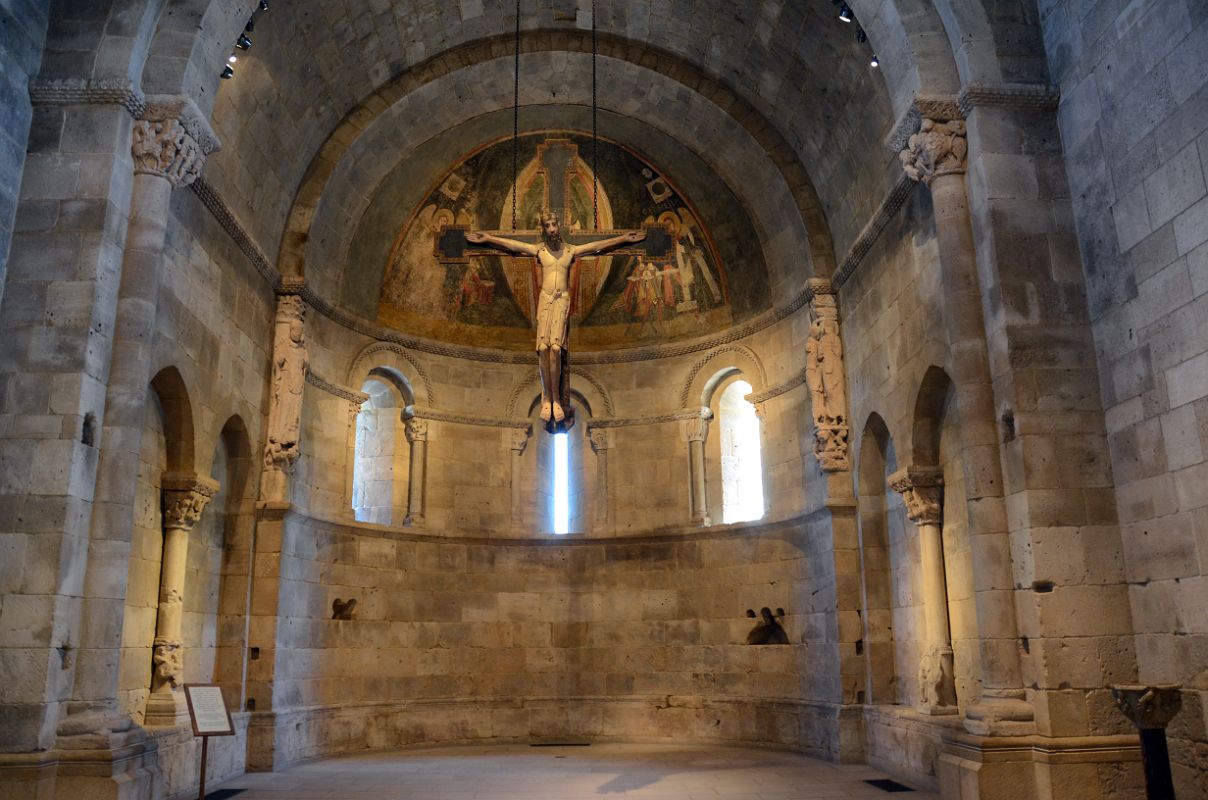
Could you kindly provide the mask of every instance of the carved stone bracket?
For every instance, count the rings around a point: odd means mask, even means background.
[[[902,469],[890,476],[889,481],[891,488],[902,495],[906,508],[908,518],[917,524],[942,524],[942,471],[935,468],[908,467]]]
[[[849,469],[848,448],[849,429],[846,417],[846,381],[835,289],[827,279],[811,278],[808,283],[812,299],[810,303],[811,331],[806,344],[805,378],[811,394],[811,407],[815,431],[815,454],[823,470],[829,472]]]
[[[964,119],[953,119],[949,121],[940,121],[930,118],[923,118],[918,132],[910,136],[907,145],[899,154],[899,159],[907,176],[928,186],[936,178],[944,175],[965,173],[967,164],[967,127]]]
[[[596,428],[589,430],[588,435],[589,440],[593,453],[598,454],[609,449],[610,443],[607,429]]]
[[[405,420],[405,435],[408,442],[412,443],[419,442],[428,440],[429,432],[428,422],[423,419],[413,417]]]
[[[183,675],[183,642],[157,636],[153,641],[153,670],[155,678],[173,688],[177,687]]]
[[[203,511],[218,489],[218,483],[210,478],[192,475],[169,474],[164,476],[162,487],[163,526],[167,529],[191,529],[200,518]]]

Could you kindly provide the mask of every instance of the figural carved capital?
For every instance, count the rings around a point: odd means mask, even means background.
[[[602,428],[594,428],[589,431],[589,439],[592,450],[597,455],[609,449],[609,439],[607,430]]]
[[[428,421],[414,417],[406,420],[405,425],[405,434],[407,441],[411,443],[427,441],[429,432],[428,425]]]
[[[162,682],[166,682],[175,689],[183,677],[183,656],[183,642],[163,637],[156,637],[153,641],[153,669],[155,677]]]
[[[928,186],[937,177],[950,174],[963,174],[967,169],[967,123],[961,119],[946,121],[924,118],[918,132],[910,136],[907,146],[899,154],[899,159],[907,176]]]
[[[531,426],[526,427],[516,428],[510,429],[510,450],[518,454],[523,454],[531,437]]]
[[[163,525],[165,529],[180,529],[189,530],[199,520],[204,509],[219,488],[218,483],[210,478],[192,475],[168,474],[163,478],[162,493]]]
[[[942,524],[942,471],[934,468],[914,468],[908,467],[900,470],[889,477],[889,484],[892,489],[902,495],[906,508],[908,518],[917,524]]]
[[[201,172],[206,156],[220,149],[218,140],[205,117],[190,99],[176,96],[150,96],[147,100],[143,113],[134,123],[132,131],[132,154],[135,173],[155,175],[167,179],[174,188],[181,188],[194,182]]]
[[[1181,708],[1181,697],[1180,688],[1177,684],[1147,685],[1116,685],[1111,687],[1112,695],[1120,711],[1134,723],[1138,729],[1164,729]]]

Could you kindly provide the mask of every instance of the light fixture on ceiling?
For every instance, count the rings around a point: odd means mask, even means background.
[[[845,2],[840,6],[839,20],[845,23],[851,23],[854,18],[850,8]]]
[[[240,49],[245,51],[249,49],[252,44],[252,40],[245,34],[241,34],[237,40],[235,46]]]
[[[230,65],[226,65],[223,70],[220,77],[223,79],[231,79],[234,75],[234,70]]]
[[[228,63],[234,64],[237,60],[237,56],[234,52],[228,56]]]
[[[871,59],[870,64],[871,68],[879,68],[879,60],[876,54],[874,54]]]
[[[255,25],[255,17],[249,17],[244,30],[249,33],[254,31]]]
[[[866,33],[862,27],[857,32],[857,42],[862,44],[866,42],[868,38]]]
[[[262,12],[267,12],[269,9],[269,5],[267,0],[260,0],[259,5],[259,10]]]

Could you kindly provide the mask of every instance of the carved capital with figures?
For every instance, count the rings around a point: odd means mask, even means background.
[[[429,429],[427,420],[413,417],[405,421],[405,433],[407,441],[412,443],[419,442],[426,442],[428,439]]]
[[[527,446],[531,436],[531,427],[526,427],[510,428],[510,450],[519,454],[523,454]]]
[[[905,173],[912,179],[930,185],[935,178],[950,174],[962,174],[966,171],[968,147],[966,122],[960,119],[941,121],[924,118],[918,132],[910,136],[907,147],[898,154]]]
[[[192,475],[168,474],[163,478],[162,493],[163,525],[167,529],[191,529],[200,518],[204,509],[219,488],[217,482],[209,478]]]
[[[935,468],[908,468],[902,469],[890,476],[889,483],[892,489],[902,495],[906,508],[908,518],[917,524],[942,524],[942,491],[943,483],[942,472]]]
[[[597,455],[610,448],[609,441],[608,430],[601,428],[594,428],[589,431],[589,439],[592,450]]]

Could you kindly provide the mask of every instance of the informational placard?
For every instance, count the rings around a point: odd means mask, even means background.
[[[186,684],[184,688],[193,728],[194,736],[217,736],[234,735],[233,725],[219,686],[214,684]]]

